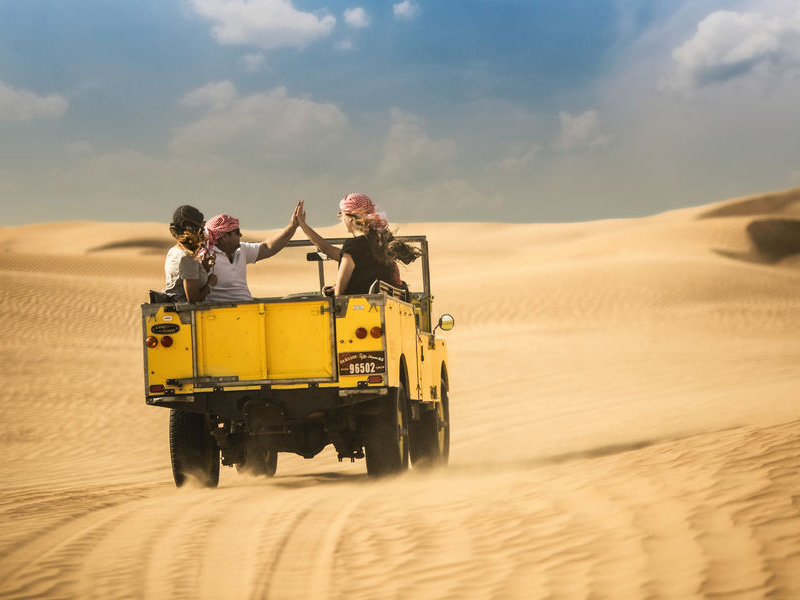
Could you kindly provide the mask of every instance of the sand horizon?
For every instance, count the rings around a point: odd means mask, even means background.
[[[456,328],[445,334],[450,352],[452,448],[449,467],[368,482],[363,461],[339,463],[330,448],[311,461],[281,453],[276,477],[270,481],[223,468],[218,490],[173,487],[167,440],[168,411],[144,405],[139,307],[149,290],[163,287],[163,255],[172,244],[164,223],[50,223],[0,228],[7,242],[0,256],[3,384],[0,390],[3,488],[0,492],[0,598],[713,598],[800,598],[800,321],[800,187],[631,219],[549,224],[457,223],[401,224],[400,233],[429,237],[435,314],[455,314]],[[316,266],[304,263],[300,249],[289,249],[249,269],[254,296],[272,296],[316,288]],[[243,229],[248,239],[261,239],[271,232]],[[338,227],[326,227],[325,235],[342,236]]]

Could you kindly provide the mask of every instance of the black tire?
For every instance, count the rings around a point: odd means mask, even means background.
[[[261,446],[249,440],[245,443],[245,460],[243,464],[237,466],[238,471],[258,476],[274,477],[277,470],[278,454],[278,450],[266,450]]]
[[[411,459],[415,468],[425,468],[446,465],[449,459],[450,435],[449,412],[449,399],[446,384],[442,380],[441,385],[441,396],[434,409],[422,412],[419,422],[412,423],[410,440],[411,444],[410,449]]]
[[[176,486],[180,487],[185,484],[189,476],[194,477],[205,487],[217,487],[219,481],[220,461],[220,453],[214,437],[211,431],[211,420],[207,415],[171,409],[169,428],[170,452],[173,475]]]
[[[276,473],[277,469],[278,457],[278,450],[267,450],[265,457],[264,466],[265,466],[263,474],[268,477],[274,477]]]
[[[364,420],[363,436],[366,458],[367,472],[369,477],[379,477],[396,474],[408,469],[409,463],[408,419],[408,398],[402,383],[396,388],[390,388],[388,397],[379,401],[379,415],[367,415]]]

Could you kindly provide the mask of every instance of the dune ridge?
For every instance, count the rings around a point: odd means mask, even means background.
[[[163,284],[163,252],[171,243],[163,223],[57,223],[1,228],[9,243],[0,255],[0,359],[3,365],[0,430],[5,460],[0,463],[0,598],[717,598],[800,598],[800,403],[797,399],[800,346],[800,260],[792,229],[800,216],[800,188],[632,219],[560,224],[403,224],[401,232],[429,236],[435,310],[456,315],[456,329],[446,334],[451,355],[452,449],[449,468],[367,482],[363,463],[339,463],[329,450],[312,461],[281,454],[277,478],[267,481],[223,469],[219,489],[173,488],[167,444],[167,410],[144,406],[138,305]],[[251,287],[256,295],[278,295],[316,287],[316,269],[294,248],[251,268]],[[244,231],[252,239],[262,239],[268,231]]]

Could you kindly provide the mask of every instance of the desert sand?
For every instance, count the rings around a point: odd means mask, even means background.
[[[0,318],[2,371],[0,435],[0,598],[528,599],[533,598],[800,598],[800,253],[800,188],[633,219],[567,224],[403,224],[401,233],[429,236],[436,313],[452,312],[457,326],[449,333],[452,441],[450,467],[383,480],[367,480],[364,462],[339,463],[330,448],[311,461],[281,453],[275,479],[254,478],[223,467],[219,488],[173,487],[167,441],[168,410],[143,403],[140,303],[163,284],[163,255],[171,243],[164,223],[56,223],[0,228]],[[292,249],[250,268],[251,288],[260,297],[316,288],[316,269]],[[247,239],[261,239],[270,232],[245,230]]]

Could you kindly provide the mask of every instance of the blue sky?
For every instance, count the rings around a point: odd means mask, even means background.
[[[280,227],[297,199],[305,198],[312,223],[333,224],[337,199],[353,190],[370,194],[393,221],[574,221],[642,215],[800,184],[800,2],[782,0],[655,2],[629,0],[547,2],[515,0],[397,0],[331,3],[319,0],[5,0],[0,3],[0,198],[9,225],[58,220],[167,221],[175,205],[192,203],[209,215],[225,211],[241,217],[248,228]]]

